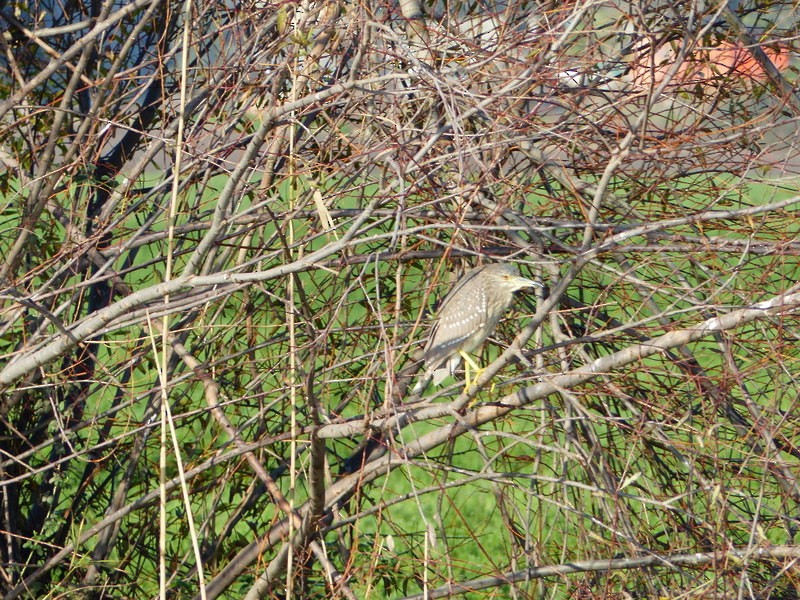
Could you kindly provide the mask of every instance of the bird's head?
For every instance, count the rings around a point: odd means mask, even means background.
[[[540,282],[520,276],[519,272],[516,266],[509,264],[493,264],[487,266],[484,271],[490,285],[495,285],[504,291],[512,293],[522,289],[536,287],[544,287]]]

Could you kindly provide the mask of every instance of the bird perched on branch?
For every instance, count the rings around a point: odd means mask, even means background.
[[[513,302],[514,292],[525,288],[544,287],[540,283],[520,276],[516,266],[509,264],[489,264],[469,270],[455,285],[442,302],[429,339],[424,350],[425,372],[414,388],[415,393],[421,392],[432,378],[434,385],[439,385],[443,379],[454,372],[463,358],[467,364],[467,386],[469,386],[469,366],[479,371],[478,366],[466,353],[476,350],[491,335],[503,314]]]

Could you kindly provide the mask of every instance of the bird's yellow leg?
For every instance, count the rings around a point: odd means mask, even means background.
[[[460,350],[459,353],[464,361],[465,369],[465,389],[469,388],[471,383],[470,374],[470,367],[475,371],[475,379],[477,379],[484,370],[466,353]]]

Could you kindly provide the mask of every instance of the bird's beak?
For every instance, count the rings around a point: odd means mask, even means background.
[[[545,286],[540,282],[529,279],[522,277],[516,277],[514,280],[515,285],[520,289],[527,288],[532,288],[539,287],[544,288]]]

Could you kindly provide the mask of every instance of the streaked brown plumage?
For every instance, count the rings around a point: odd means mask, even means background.
[[[509,264],[489,264],[469,270],[455,285],[443,301],[424,352],[426,371],[414,391],[421,391],[432,376],[434,385],[439,385],[446,376],[452,374],[462,360],[461,353],[473,352],[491,335],[503,314],[513,301],[515,291],[525,288],[541,286],[538,282],[521,277],[516,266]]]

